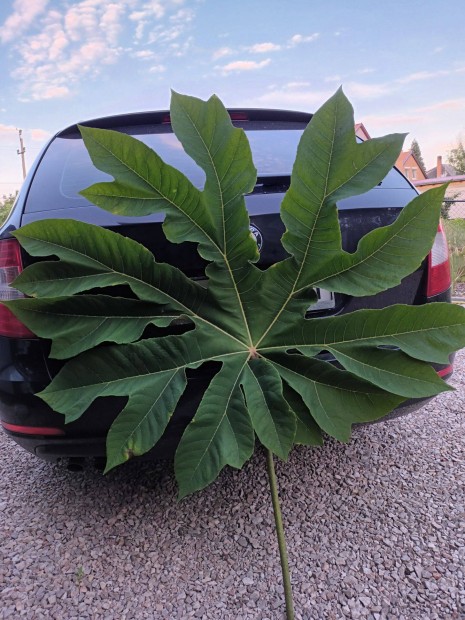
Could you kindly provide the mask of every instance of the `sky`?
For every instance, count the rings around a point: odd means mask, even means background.
[[[435,167],[437,154],[447,160],[447,154],[465,134],[465,40],[463,29],[463,0],[435,1],[328,0],[321,2],[310,0],[91,0],[1,0],[0,13],[0,197],[20,188],[22,177],[18,130],[22,128],[27,169],[53,134],[70,124],[110,114],[169,108],[170,89],[205,99],[216,93],[228,107],[266,107],[314,112],[341,85],[355,108],[355,122],[362,122],[372,137],[394,132],[409,133],[404,146],[407,150],[414,138],[418,141],[427,168]]]

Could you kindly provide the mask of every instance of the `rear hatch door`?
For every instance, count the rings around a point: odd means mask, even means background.
[[[33,179],[26,201],[22,224],[46,218],[71,218],[109,228],[140,242],[152,251],[158,261],[173,264],[192,278],[203,278],[205,263],[199,256],[194,245],[190,243],[175,245],[166,240],[162,232],[163,213],[140,217],[115,216],[91,204],[78,193],[95,182],[111,180],[110,176],[94,168],[76,126],[72,126],[57,135],[43,154]],[[281,202],[288,186],[299,139],[311,116],[303,113],[266,110],[230,111],[233,124],[246,130],[259,176],[254,191],[245,198],[251,221],[251,230],[259,243],[260,253],[259,267],[265,268],[286,256],[280,242],[284,229],[279,213]],[[404,205],[416,196],[416,191],[397,170],[393,169],[377,187],[363,195],[342,201],[338,204],[343,246],[348,251],[354,251],[360,238],[372,229],[392,223]],[[129,134],[141,140],[155,150],[165,162],[181,170],[197,187],[202,188],[205,180],[204,172],[186,155],[172,131],[168,112],[157,112],[123,116],[90,121],[84,125],[113,129]],[[321,315],[344,312],[360,307],[381,307],[389,303],[414,303],[419,290],[422,274],[420,270],[394,289],[380,295],[354,300],[349,297],[318,290],[320,301],[310,310]]]

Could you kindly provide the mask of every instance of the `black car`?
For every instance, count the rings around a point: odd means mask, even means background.
[[[73,125],[60,132],[50,140],[31,169],[9,218],[0,231],[0,301],[21,295],[8,286],[32,259],[24,253],[10,233],[25,224],[48,218],[71,218],[109,228],[140,242],[154,252],[158,260],[175,265],[191,278],[203,280],[205,266],[192,244],[175,245],[168,242],[161,230],[162,214],[136,218],[115,216],[92,205],[79,195],[79,191],[98,181],[112,180],[93,166],[77,127]],[[104,457],[106,433],[126,399],[113,397],[97,400],[79,420],[65,426],[61,415],[53,411],[34,394],[44,388],[61,367],[61,362],[48,358],[49,342],[35,337],[4,306],[0,305],[0,419],[5,432],[23,448],[46,460],[71,458],[76,465],[82,457]],[[246,196],[252,231],[259,245],[261,266],[266,267],[285,257],[280,243],[283,227],[279,214],[280,204],[290,182],[290,175],[300,136],[311,119],[309,114],[287,111],[245,109],[229,111],[233,124],[244,129],[249,139],[258,173],[257,183],[252,193]],[[450,274],[447,244],[443,231],[439,228],[432,250],[419,269],[404,279],[399,286],[373,296],[355,298],[320,290],[318,303],[309,310],[314,317],[341,314],[363,308],[380,308],[397,303],[416,305],[440,301],[450,301]],[[363,195],[341,201],[338,207],[344,249],[353,253],[360,238],[374,228],[392,223],[405,205],[417,195],[416,190],[397,169],[393,168],[377,187]],[[184,152],[172,131],[169,113],[161,111],[108,117],[81,123],[86,126],[117,130],[136,137],[150,146],[168,163],[181,170],[199,187],[203,186],[204,174]],[[163,458],[172,455],[183,429],[190,420],[210,379],[212,370],[207,365],[190,372],[188,386],[163,438],[146,457]],[[420,408],[427,399],[406,402],[390,416]],[[452,361],[450,365],[436,368],[441,377],[448,378],[452,373]]]

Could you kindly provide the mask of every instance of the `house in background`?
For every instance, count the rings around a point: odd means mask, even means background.
[[[356,124],[355,125],[355,132],[356,136],[360,138],[364,141],[370,139],[371,139],[371,137],[363,124],[364,123],[358,123]]]
[[[413,182],[416,188],[421,192],[441,185],[447,182],[449,185],[446,191],[446,199],[452,203],[449,212],[449,218],[465,218],[465,175],[457,173],[454,167],[449,164],[443,164],[442,160],[442,156],[437,156],[437,166],[427,171],[427,178]]]
[[[452,165],[448,164],[443,164],[442,160],[442,156],[437,156],[437,166],[427,171],[426,176],[429,179],[437,179],[445,177],[454,177],[458,176],[458,172]]]
[[[421,193],[431,188],[437,187],[447,182],[449,185],[446,191],[446,201],[450,201],[449,218],[461,218],[465,219],[465,175],[458,174],[454,167],[449,164],[443,164],[441,155],[437,157],[437,163],[436,167],[426,171],[417,159],[412,150],[402,151],[396,161],[395,166],[418,190]],[[363,123],[357,123],[355,126],[355,135],[365,141],[371,138]]]
[[[396,161],[395,166],[413,183],[416,181],[423,180],[427,178],[426,172],[423,167],[418,161],[412,150],[407,151],[402,151]],[[365,141],[371,138],[363,123],[355,123],[355,135]]]
[[[402,151],[397,159],[395,165],[414,185],[418,181],[426,180],[427,176],[422,166],[418,161],[413,152],[410,150],[408,151]]]

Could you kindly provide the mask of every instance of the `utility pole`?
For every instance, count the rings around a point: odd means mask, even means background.
[[[26,149],[25,149],[22,136],[22,129],[18,129],[20,145],[20,149],[17,150],[17,154],[21,156],[22,163],[23,179],[23,181],[26,177],[26,172],[25,153]]]

